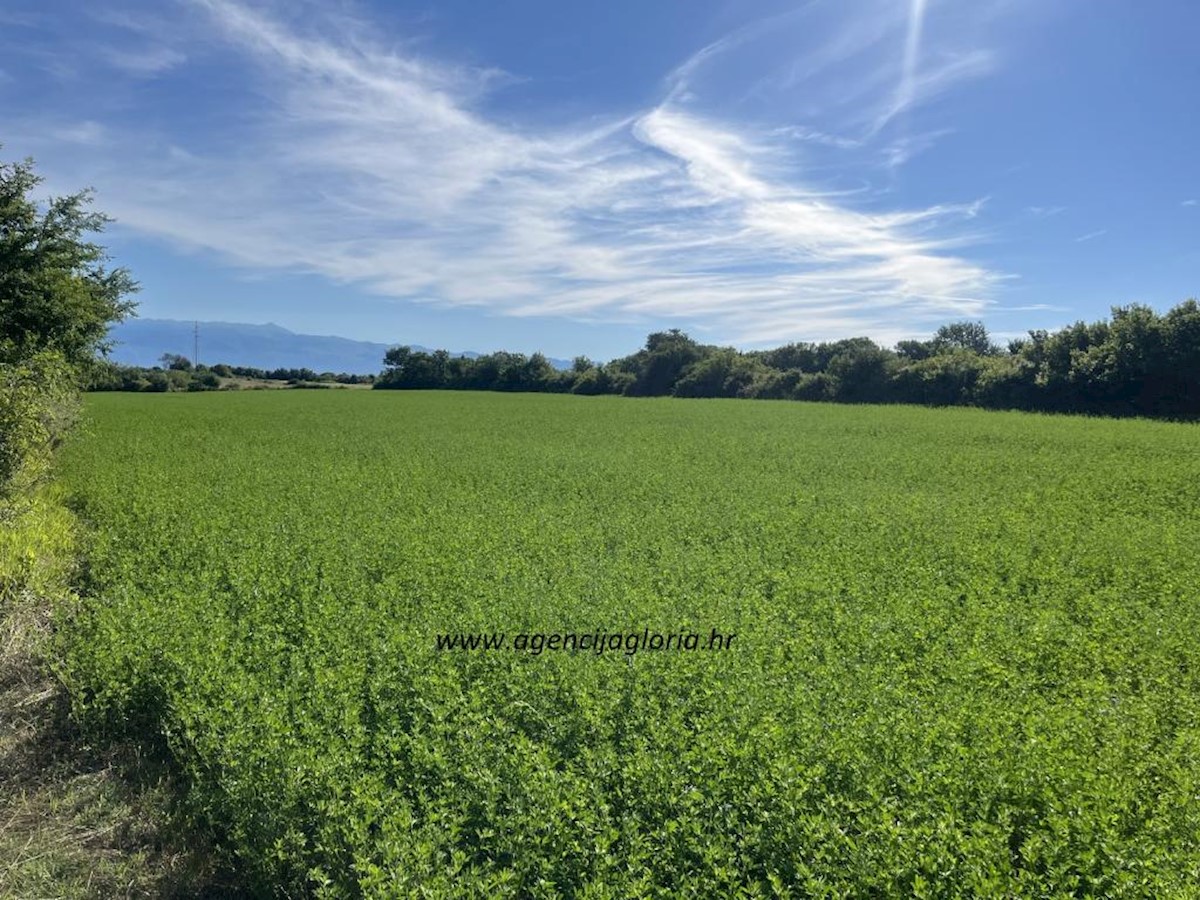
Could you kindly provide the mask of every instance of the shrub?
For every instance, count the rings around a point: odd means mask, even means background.
[[[60,354],[43,352],[22,363],[0,367],[0,499],[7,498],[29,489],[45,477],[52,451],[73,419],[76,408],[76,400],[71,372]]]

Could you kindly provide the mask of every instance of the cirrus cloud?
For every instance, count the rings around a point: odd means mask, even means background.
[[[863,77],[878,87],[874,113],[838,123],[759,123],[702,109],[702,80],[723,55],[754,40],[753,29],[707,47],[668,76],[659,105],[572,128],[518,127],[484,111],[496,71],[443,64],[381,45],[362,24],[345,17],[313,27],[231,0],[190,0],[209,25],[208,47],[166,46],[144,60],[110,60],[138,76],[186,70],[194,54],[227,53],[245,69],[247,108],[221,122],[229,132],[187,141],[166,132],[127,130],[107,156],[79,161],[123,227],[220,256],[241,267],[314,273],[400,300],[469,306],[514,316],[547,315],[599,321],[669,320],[700,326],[732,342],[780,341],[868,332],[880,338],[900,337],[948,317],[980,315],[1001,275],[960,255],[972,238],[981,202],[881,211],[877,195],[832,190],[827,178],[808,177],[796,142],[832,153],[874,153],[881,169],[894,168],[945,132],[886,134],[891,122],[963,78],[978,76],[992,61],[984,51],[942,56],[927,69],[920,66],[925,3],[913,2],[912,17],[832,42],[849,57],[875,53],[893,32],[901,66],[898,90],[874,72]],[[791,90],[848,61],[827,53],[804,68],[790,60],[783,83]]]

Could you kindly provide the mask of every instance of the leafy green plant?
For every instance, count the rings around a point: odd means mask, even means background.
[[[90,435],[71,444],[66,473],[93,528],[88,598],[59,616],[58,647],[78,718],[90,729],[164,740],[188,782],[187,807],[265,892],[333,897],[922,896],[1187,896],[1200,880],[1200,557],[1200,466],[1192,425],[904,407],[461,393],[315,392],[89,396]],[[438,633],[642,631],[736,631],[736,650],[703,654],[437,652]]]

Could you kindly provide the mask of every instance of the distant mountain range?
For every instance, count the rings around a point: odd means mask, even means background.
[[[287,368],[308,368],[317,372],[365,374],[379,373],[384,367],[383,360],[386,350],[399,345],[360,341],[340,337],[299,334],[272,323],[262,325],[221,322],[199,322],[199,361],[210,365],[221,363],[266,369]],[[114,345],[110,358],[117,363],[147,367],[158,365],[164,353],[193,357],[195,323],[190,321],[134,318],[117,325],[109,332]],[[549,359],[551,365],[561,369],[570,368],[570,360]],[[474,358],[481,354],[473,351],[459,351],[452,355]],[[420,352],[431,349],[418,345],[407,345]]]

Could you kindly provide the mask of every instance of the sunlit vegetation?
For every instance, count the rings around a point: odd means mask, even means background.
[[[87,596],[59,612],[58,646],[75,713],[89,734],[155,739],[167,747],[187,788],[186,808],[259,891],[355,896],[1186,896],[1200,881],[1200,461],[1195,425],[909,407],[461,393],[351,391],[88,397],[88,431],[67,449],[65,477],[92,532]],[[434,647],[440,632],[642,631],[736,631],[737,649],[722,654],[442,652]]]
[[[927,341],[906,340],[889,350],[864,337],[817,343],[796,343],[768,350],[741,352],[733,348],[703,345],[677,330],[651,334],[640,351],[602,365],[580,356],[569,371],[556,371],[542,354],[497,353],[472,359],[397,347],[385,354],[386,367],[375,388],[566,392],[589,395],[597,394],[919,404],[1174,418],[1200,417],[1200,305],[1190,299],[1162,315],[1143,305],[1113,308],[1111,319],[1073,325],[1054,332],[1034,331],[1002,348],[993,343],[983,323],[966,321],[944,325]]]

